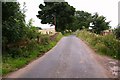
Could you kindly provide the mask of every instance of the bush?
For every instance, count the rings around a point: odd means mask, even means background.
[[[17,58],[21,56],[22,54],[22,49],[17,47],[13,47],[15,48],[10,48],[8,51],[9,56],[11,56],[13,58]]]
[[[116,38],[120,40],[120,26],[116,29],[115,28],[114,34],[115,32]]]
[[[110,49],[103,44],[99,43],[98,42],[95,46],[95,47],[101,54],[105,53],[107,56],[107,54],[109,50]]]
[[[50,37],[47,35],[42,35],[40,38],[40,44],[45,44],[46,45],[50,43]]]

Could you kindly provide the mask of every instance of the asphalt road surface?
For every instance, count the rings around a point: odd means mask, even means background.
[[[43,56],[32,62],[30,64],[23,68],[17,71],[12,73],[7,76],[9,78],[108,78],[106,71],[102,65],[94,58],[94,54],[93,54],[91,49],[81,40],[75,36],[73,35],[65,37],[63,37],[57,44],[57,45]]]

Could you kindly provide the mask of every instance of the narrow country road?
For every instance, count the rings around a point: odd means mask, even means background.
[[[108,78],[106,71],[102,65],[94,58],[94,54],[93,54],[91,49],[81,40],[75,36],[73,35],[65,37],[63,37],[57,44],[57,45],[43,56],[34,61],[25,67],[17,71],[12,73],[5,77],[12,78]]]

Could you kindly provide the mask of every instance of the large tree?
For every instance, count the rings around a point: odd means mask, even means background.
[[[37,16],[40,20],[41,18],[41,23],[44,24],[48,24],[46,23],[53,25],[55,25],[55,30],[57,31],[61,31],[61,32],[65,30],[66,30],[67,27],[66,26],[73,22],[73,18],[75,10],[76,9],[72,6],[71,6],[66,2],[45,2],[44,1],[45,5],[41,4],[39,5],[40,11],[38,11],[38,15]]]
[[[98,13],[95,13],[92,17],[92,22],[91,23],[95,26],[92,26],[92,31],[98,34],[102,33],[101,32],[101,31],[106,30],[110,28],[109,23],[111,22],[106,22],[106,18],[103,16],[99,16]]]

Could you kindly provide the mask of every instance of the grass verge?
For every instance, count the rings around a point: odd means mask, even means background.
[[[36,41],[31,41],[30,44],[29,44],[23,48],[17,48],[19,47],[15,48],[11,48],[8,52],[6,52],[2,53],[4,54],[2,57],[2,62],[3,60],[2,65],[2,76],[3,76],[9,73],[17,70],[22,67],[26,65],[31,61],[37,58],[38,57],[39,57],[44,54],[44,53],[48,51],[56,45],[57,43],[63,36],[61,33],[57,33],[59,34],[52,40],[48,39],[51,37],[46,37],[46,39],[44,35],[42,42],[43,40],[43,42],[38,44]],[[8,53],[9,52],[9,56],[8,54],[6,56],[6,53]]]
[[[85,30],[80,30],[82,31],[77,31],[76,33],[77,37],[81,38],[82,39],[88,43],[94,50],[95,48],[95,52],[96,50],[98,54],[99,52],[99,54],[109,56],[115,59],[116,59],[120,60],[120,41],[116,39],[114,35],[112,34],[107,35],[103,36],[92,33]]]

